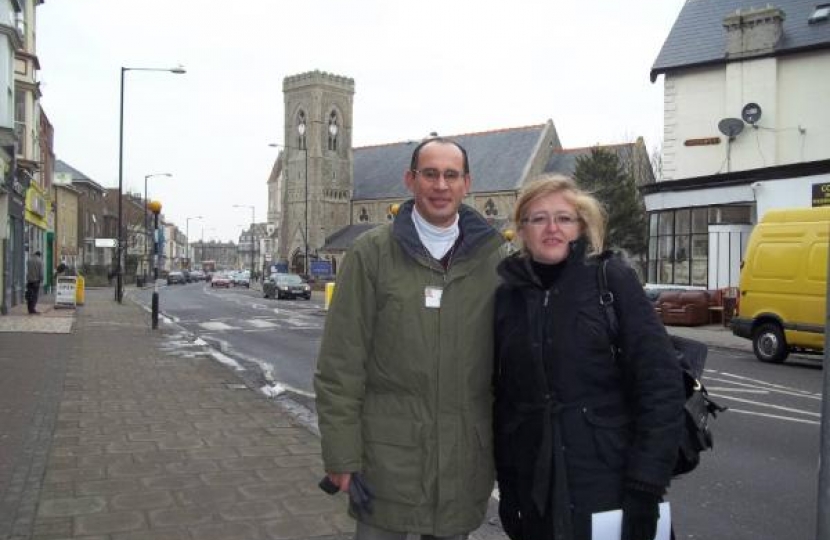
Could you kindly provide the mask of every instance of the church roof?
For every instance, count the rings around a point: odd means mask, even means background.
[[[348,250],[357,238],[364,233],[380,225],[378,224],[361,223],[359,224],[353,224],[342,228],[328,237],[321,251],[343,251]]]
[[[738,10],[746,11],[754,7],[760,7],[764,3],[745,0],[695,0],[686,1],[651,69],[651,81],[655,81],[658,75],[680,68],[726,62],[726,32],[723,26],[725,16]],[[784,11],[783,34],[775,49],[775,54],[828,47],[830,43],[829,21],[813,24],[808,20],[822,1],[810,0],[773,0],[772,5]]]
[[[546,124],[466,134],[446,136],[462,145],[468,151],[472,180],[472,193],[516,190],[523,182],[526,166],[537,152]],[[420,141],[407,141],[382,145],[354,148],[354,200],[389,199],[402,199],[410,196],[403,182],[404,171],[409,168],[412,151]]]

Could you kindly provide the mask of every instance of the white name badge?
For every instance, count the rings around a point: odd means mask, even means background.
[[[440,308],[443,289],[439,287],[430,286],[426,286],[424,291],[425,299],[425,307],[430,308]]]

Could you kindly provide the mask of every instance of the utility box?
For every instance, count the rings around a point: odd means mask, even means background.
[[[76,308],[77,281],[76,276],[61,276],[57,278],[55,293],[55,308],[59,307]]]

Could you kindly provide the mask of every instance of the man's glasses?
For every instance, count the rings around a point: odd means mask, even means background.
[[[442,172],[438,169],[434,168],[426,168],[422,169],[413,169],[412,171],[416,176],[420,176],[431,183],[437,183],[442,176],[447,184],[454,184],[461,180],[465,176],[464,172],[453,169],[447,169]]]
[[[537,228],[544,227],[554,222],[559,228],[566,229],[577,225],[580,221],[580,217],[570,214],[564,213],[550,214],[542,212],[543,213],[536,213],[521,220],[521,223],[530,225]]]

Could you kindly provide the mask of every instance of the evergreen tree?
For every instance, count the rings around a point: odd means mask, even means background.
[[[644,205],[636,187],[635,179],[622,165],[616,153],[597,147],[592,147],[590,155],[577,157],[574,178],[579,186],[597,197],[608,213],[608,227],[606,233],[606,247],[625,250],[632,258],[644,260],[648,246],[648,223]]]

